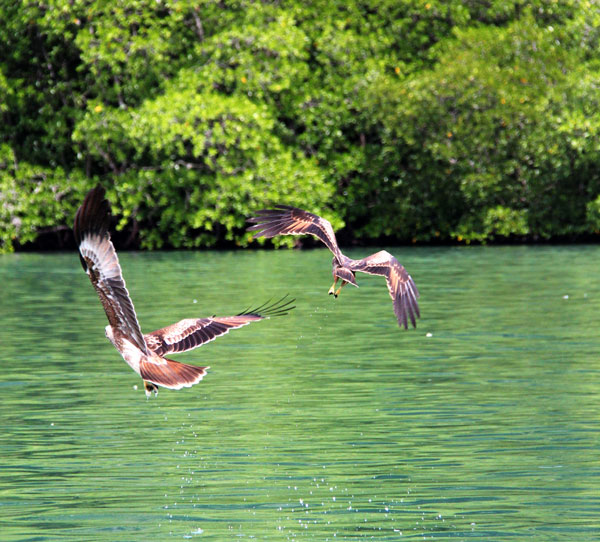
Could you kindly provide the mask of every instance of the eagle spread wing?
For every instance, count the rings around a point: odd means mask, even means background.
[[[151,350],[161,356],[175,353],[188,351],[198,347],[222,335],[228,333],[230,329],[235,329],[246,325],[252,322],[275,316],[285,315],[294,308],[293,303],[295,299],[289,299],[285,297],[269,305],[269,302],[257,308],[245,311],[235,316],[194,319],[185,319],[166,327],[145,335],[146,343]]]
[[[419,293],[415,284],[412,278],[405,269],[397,260],[397,259],[386,251],[380,251],[354,263],[350,268],[354,271],[358,271],[370,274],[385,276],[389,292],[393,301],[394,309],[399,325],[408,328],[408,318],[414,327],[416,327],[416,317],[420,317],[420,314],[417,300]]]
[[[107,316],[110,325],[119,330],[132,342],[147,354],[147,347],[136,316],[135,310],[124,281],[116,252],[110,238],[108,231],[110,220],[110,205],[104,197],[106,192],[101,186],[97,186],[88,193],[76,214],[74,222],[74,235],[79,248],[81,263],[98,294]]]
[[[257,216],[251,218],[247,221],[256,225],[247,228],[247,231],[256,231],[253,238],[262,237],[271,238],[277,235],[296,235],[311,234],[321,240],[335,256],[340,256],[340,250],[333,229],[329,221],[314,214],[294,207],[283,205],[276,205],[274,209],[264,209],[257,212]]]

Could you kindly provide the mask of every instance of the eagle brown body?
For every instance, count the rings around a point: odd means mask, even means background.
[[[339,248],[334,231],[329,221],[307,211],[286,205],[276,205],[274,209],[266,209],[258,211],[257,216],[247,220],[253,224],[247,231],[255,231],[254,237],[272,238],[277,235],[299,235],[310,234],[321,240],[333,253],[332,270],[334,282],[329,291],[330,295],[338,296],[342,287],[349,283],[358,287],[355,277],[356,271],[374,275],[385,276],[398,324],[408,329],[408,320],[416,328],[416,318],[421,316],[417,301],[419,293],[412,278],[394,256],[383,250],[359,260],[352,259],[344,255]],[[335,286],[340,279],[342,284],[336,291]]]
[[[265,318],[286,314],[292,307],[293,300],[282,299],[270,305],[266,304],[256,309],[246,311],[235,316],[185,319],[166,327],[144,335],[141,330],[134,308],[123,278],[117,255],[109,236],[110,207],[102,187],[98,186],[89,191],[76,214],[74,222],[74,235],[79,248],[81,262],[99,296],[109,322],[105,329],[106,336],[120,353],[128,365],[143,379],[147,396],[158,391],[157,385],[174,390],[192,386],[201,381],[209,368],[185,364],[166,358],[166,355],[192,350],[234,329]]]

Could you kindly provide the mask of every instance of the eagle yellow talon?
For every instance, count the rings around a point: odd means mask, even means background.
[[[151,396],[153,391],[155,396],[156,397],[158,393],[158,387],[154,384],[150,382],[146,381],[144,381],[144,386],[145,394],[148,400]]]
[[[342,288],[347,284],[347,281],[343,280],[342,281],[339,288],[335,291],[333,291],[335,284],[332,286],[330,293],[334,293],[333,294],[336,299],[340,293]]]
[[[338,281],[338,277],[336,276],[334,276],[334,281],[328,292],[329,295],[333,295],[337,298],[338,292],[339,294],[339,288],[337,292],[336,293],[335,288],[335,287]]]

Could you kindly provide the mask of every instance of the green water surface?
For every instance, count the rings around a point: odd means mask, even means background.
[[[359,274],[359,289],[346,287],[337,300],[329,296],[331,255],[326,251],[122,253],[120,263],[145,333],[183,318],[233,314],[289,292],[298,299],[293,314],[248,325],[176,359],[212,367],[200,385],[176,392],[162,389],[157,398],[146,400],[140,381],[104,336],[105,314],[75,254],[23,254],[0,256],[0,540],[132,541],[186,539],[225,541],[243,539],[266,540],[600,540],[600,247],[565,247],[388,248],[409,270],[420,290],[421,319],[416,330],[399,330],[383,278]],[[347,253],[356,259],[372,251],[355,249]]]

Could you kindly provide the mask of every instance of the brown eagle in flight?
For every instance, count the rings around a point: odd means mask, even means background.
[[[374,275],[381,275],[386,278],[388,289],[393,302],[394,312],[401,327],[408,328],[408,319],[416,328],[416,317],[421,317],[417,301],[419,293],[412,278],[394,256],[383,250],[359,260],[353,260],[342,253],[337,243],[334,231],[329,221],[307,211],[285,205],[276,205],[274,209],[264,209],[257,212],[257,216],[251,218],[247,221],[254,224],[247,231],[255,231],[254,238],[260,237],[271,238],[277,235],[297,235],[310,234],[321,240],[333,253],[332,270],[334,281],[328,293],[337,297],[342,287],[349,283],[358,287],[354,274],[358,271]],[[341,280],[341,285],[335,290],[338,280]]]
[[[284,298],[271,304],[267,303],[253,310],[247,310],[235,316],[184,319],[174,324],[147,334],[142,333],[135,311],[123,278],[117,255],[109,236],[110,206],[105,197],[105,191],[100,185],[89,191],[76,214],[74,222],[74,235],[79,248],[81,262],[99,296],[109,322],[105,329],[105,334],[133,370],[143,378],[146,395],[157,394],[159,386],[171,389],[189,387],[201,381],[209,368],[185,364],[166,358],[166,355],[192,350],[234,329],[265,318],[287,314],[294,300]]]

